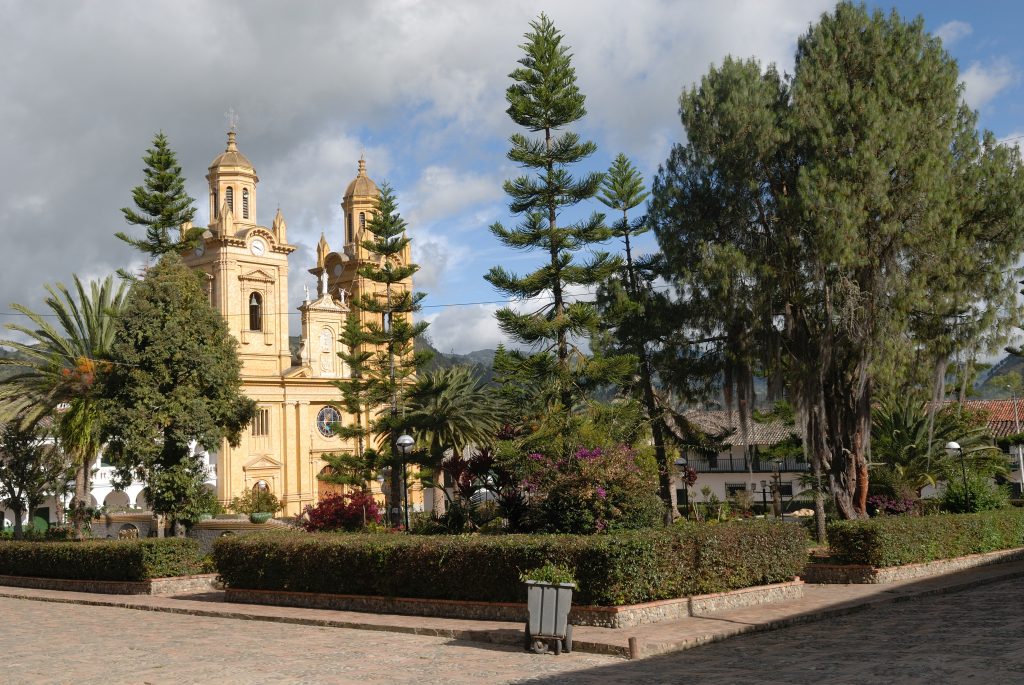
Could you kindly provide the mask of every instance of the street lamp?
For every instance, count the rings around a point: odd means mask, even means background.
[[[761,489],[763,510],[763,516],[767,519],[767,488],[768,484],[766,480],[760,480]]]
[[[683,486],[683,491],[685,494],[686,501],[684,505],[684,518],[688,518],[689,496],[689,488],[688,475],[685,471],[688,464],[688,459],[684,456],[680,455],[674,462],[677,473],[681,475],[680,479]],[[678,513],[679,501],[676,502],[677,511]],[[677,512],[670,512],[673,517]]]
[[[781,489],[781,469],[783,462],[781,459],[772,459],[773,471],[772,477],[774,485],[773,500],[773,506],[777,497],[778,505],[779,518],[784,521],[784,508]]]
[[[970,512],[970,494],[967,480],[964,453],[962,447],[956,442],[948,442],[944,449],[951,458],[959,454],[965,491],[964,495],[965,499],[965,510]]]
[[[402,490],[404,513],[404,521],[407,534],[410,528],[409,523],[408,498],[408,489],[407,482],[406,461],[407,457],[415,442],[413,438],[407,434],[403,434],[397,438],[396,445],[402,456]]]

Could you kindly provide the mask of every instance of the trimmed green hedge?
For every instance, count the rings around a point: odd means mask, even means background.
[[[694,525],[597,535],[410,536],[397,534],[280,534],[222,538],[215,543],[214,558],[219,575],[232,588],[487,601],[525,601],[525,590],[519,574],[550,562],[570,567],[578,581],[576,599],[580,604],[621,605],[736,589],[760,584],[790,581],[806,563],[805,533],[797,525],[746,522],[714,526]]]
[[[86,580],[137,581],[155,578],[197,574],[207,572],[203,557],[195,540],[170,538],[163,539],[83,541],[75,542],[0,542],[0,575],[7,575]]]
[[[901,516],[879,517],[866,520],[837,521],[828,526],[828,536],[831,558],[839,563],[862,564],[883,567],[925,562],[1024,546],[1024,511],[1017,509],[1003,509],[969,514],[951,514],[920,516]]]

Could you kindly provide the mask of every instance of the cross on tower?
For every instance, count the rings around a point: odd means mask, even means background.
[[[229,130],[233,132],[237,132],[237,126],[239,117],[233,108],[231,106],[224,115],[227,121]]]

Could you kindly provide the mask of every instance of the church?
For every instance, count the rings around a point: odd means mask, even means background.
[[[210,462],[215,469],[217,498],[224,504],[247,490],[266,487],[284,503],[283,516],[297,515],[306,506],[338,488],[317,478],[326,466],[322,455],[355,451],[357,446],[332,434],[331,425],[340,421],[348,424],[355,419],[342,413],[340,391],[333,383],[349,373],[338,354],[340,333],[352,304],[364,293],[372,294],[379,285],[358,275],[357,268],[367,262],[379,263],[380,258],[359,244],[368,236],[366,229],[376,207],[379,189],[367,174],[365,159],[359,159],[357,173],[342,195],[343,224],[322,233],[316,252],[316,264],[308,271],[317,279],[315,297],[308,291],[300,307],[301,327],[297,348],[290,341],[288,292],[289,258],[296,247],[288,242],[286,222],[279,208],[268,227],[258,224],[258,177],[252,163],[238,148],[235,131],[228,131],[226,149],[212,161],[207,174],[210,223],[198,247],[184,255],[186,263],[204,274],[211,303],[225,318],[238,343],[244,393],[258,403],[257,414],[236,448],[224,442],[215,453],[211,447]],[[422,491],[418,485],[408,493],[412,509],[422,507]],[[361,319],[378,315],[356,310]],[[402,257],[404,264],[410,259],[408,247]],[[329,241],[342,247],[332,251]],[[412,289],[411,278],[403,287]]]

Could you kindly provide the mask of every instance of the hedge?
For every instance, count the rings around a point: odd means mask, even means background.
[[[797,525],[746,522],[716,526],[694,525],[597,535],[410,536],[398,534],[342,534],[334,533],[258,535],[218,539],[213,550],[216,567],[223,581],[232,588],[484,601],[525,601],[525,590],[519,574],[552,561],[572,568],[579,584],[575,600],[583,604],[621,605],[736,589],[760,584],[789,581],[802,569],[806,561],[805,534]]]
[[[195,540],[170,538],[163,539],[83,541],[79,542],[0,542],[0,575],[28,576],[68,579],[123,581],[138,581],[154,578],[196,574],[206,572],[204,559]]]
[[[884,567],[925,562],[1024,546],[1024,512],[1016,508],[966,514],[948,514],[921,516],[894,516],[835,522],[828,527],[828,537],[831,557],[836,562]]]

